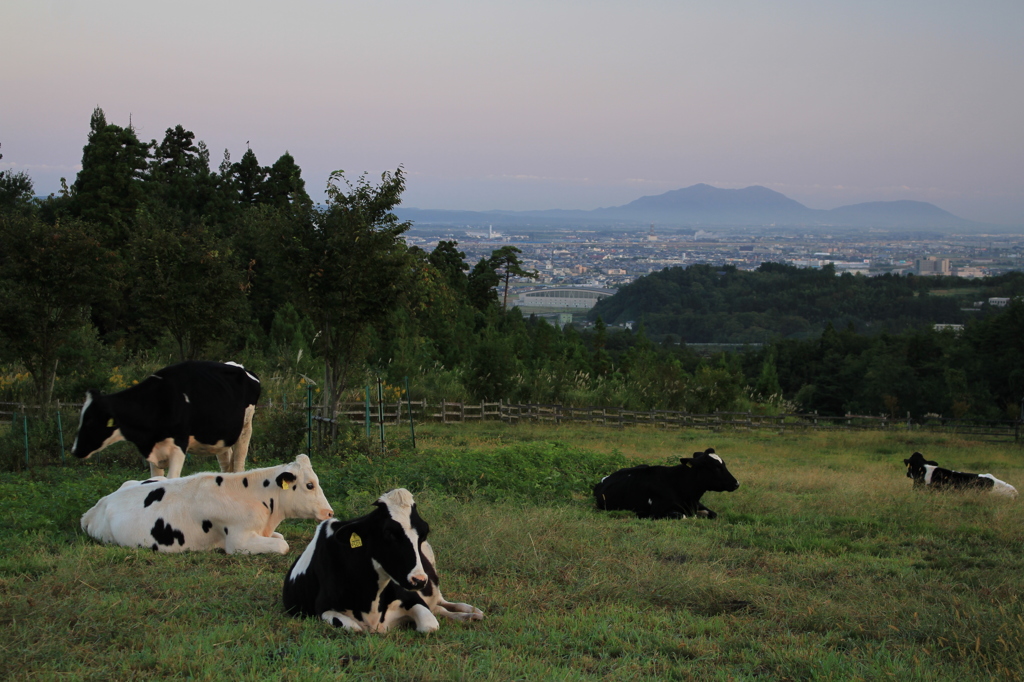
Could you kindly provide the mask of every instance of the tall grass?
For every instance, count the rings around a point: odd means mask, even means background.
[[[769,434],[484,424],[472,426],[431,425],[418,431],[419,450],[396,455],[312,459],[339,517],[364,513],[382,487],[401,484],[412,489],[432,530],[445,596],[483,608],[485,621],[464,625],[446,622],[430,637],[404,630],[373,637],[331,629],[320,621],[288,619],[281,611],[279,587],[290,562],[312,535],[313,521],[288,521],[280,528],[293,547],[292,556],[160,555],[148,550],[100,546],[77,530],[80,513],[126,478],[144,476],[145,469],[112,461],[32,471],[0,482],[0,621],[4,626],[4,675],[14,679],[333,679],[346,676],[391,680],[793,679],[1018,679],[1024,666],[1024,557],[1024,503],[977,494],[938,495],[913,491],[901,460],[916,449],[953,468],[991,473],[1020,487],[1024,480],[1024,457],[1018,447],[898,433]],[[708,493],[703,500],[721,515],[715,520],[649,521],[594,510],[588,487],[606,472],[635,460],[663,462],[713,445],[742,484],[736,493]]]

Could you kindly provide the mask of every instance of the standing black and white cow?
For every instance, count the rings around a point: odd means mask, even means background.
[[[332,520],[321,523],[309,545],[293,564],[285,577],[283,592],[284,607],[291,615],[317,617],[336,626],[363,632],[385,632],[401,623],[412,622],[420,633],[438,630],[437,615],[458,621],[481,620],[484,613],[468,604],[448,602],[441,596],[433,551],[426,539],[430,528],[419,515],[412,494],[404,489],[395,489],[381,496],[375,503],[376,509],[368,515],[347,521]]]
[[[922,453],[916,452],[909,458],[904,460],[907,470],[906,476],[914,480],[914,487],[926,487],[930,489],[952,489],[989,491],[996,495],[1015,497],[1019,494],[1013,486],[996,478],[990,474],[977,474],[954,471],[939,467],[937,462],[925,459]]]
[[[692,458],[681,458],[678,466],[655,466],[643,465],[619,470],[604,478],[593,489],[598,510],[632,510],[639,518],[685,518],[691,516],[703,516],[713,519],[718,515],[699,502],[706,491],[731,492],[739,488],[739,484],[713,449],[709,448],[704,452],[695,452]]]
[[[239,364],[205,361],[187,361],[163,368],[136,385],[116,393],[103,395],[94,390],[88,391],[72,452],[77,458],[86,458],[115,442],[127,440],[134,444],[149,463],[152,476],[162,476],[166,467],[169,479],[180,476],[186,451],[216,454],[222,472],[243,472],[252,430],[252,419],[261,391],[259,379]]]
[[[99,500],[81,519],[82,530],[101,542],[131,547],[148,547],[161,552],[175,552],[223,549],[228,553],[287,553],[290,547],[276,528],[285,518],[308,518],[322,521],[333,516],[333,511],[328,503],[307,455],[301,454],[294,462],[245,472],[220,474],[207,472],[171,479],[160,477],[143,481],[127,481],[117,490]]]

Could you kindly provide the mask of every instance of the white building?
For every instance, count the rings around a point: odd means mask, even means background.
[[[588,309],[593,307],[598,300],[613,295],[616,290],[594,287],[543,287],[520,292],[514,305],[522,307],[577,308]]]

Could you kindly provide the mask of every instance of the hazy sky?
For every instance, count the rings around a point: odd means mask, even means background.
[[[141,140],[162,139],[166,129],[180,123],[209,145],[214,167],[227,149],[237,161],[249,144],[265,166],[289,150],[302,169],[310,194],[319,199],[330,170],[376,174],[403,165],[409,176],[404,205],[423,208],[492,209],[596,208],[703,182],[727,189],[762,184],[817,209],[873,200],[919,199],[974,220],[1024,225],[1024,3],[1020,0],[705,0],[514,0],[238,1],[1,0],[0,5],[0,168],[25,169],[43,194],[77,173],[93,107],[101,106],[111,123],[134,126]]]

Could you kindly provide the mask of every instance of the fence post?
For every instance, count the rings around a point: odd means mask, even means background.
[[[311,456],[312,454],[312,387],[307,385],[307,454]]]
[[[378,416],[380,436],[381,452],[385,454],[385,435],[384,418],[383,395],[383,383],[380,377],[377,377],[378,410]]]
[[[370,404],[370,388],[368,384],[365,388],[365,413],[364,422],[367,441],[371,438],[371,427]]]
[[[27,471],[29,465],[29,442],[28,435],[27,418],[27,414],[23,414],[23,419],[24,446],[25,456],[25,466]]]
[[[405,376],[405,388],[407,400],[407,404],[409,413],[409,420],[411,437],[412,447],[414,449],[416,448],[414,423],[412,403],[411,402],[411,396],[409,388],[409,383],[408,376]]]
[[[61,464],[65,465],[65,460],[64,443],[62,425],[61,414],[58,401],[58,407],[56,413],[57,426],[61,456]]]

